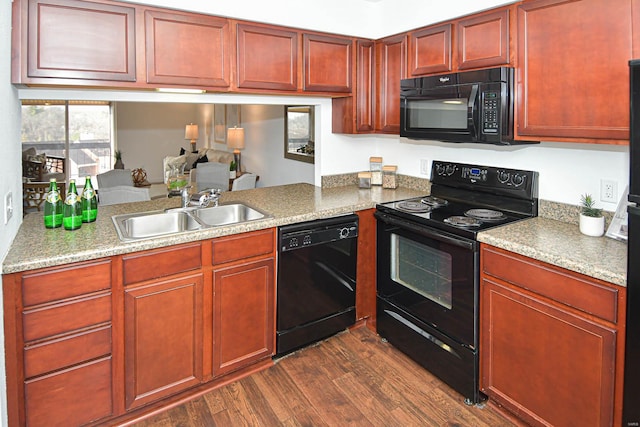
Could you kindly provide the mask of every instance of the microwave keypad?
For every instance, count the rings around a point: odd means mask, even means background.
[[[483,95],[483,106],[482,110],[483,114],[483,133],[497,133],[499,125],[498,122],[498,112],[500,99],[497,92],[484,92]]]

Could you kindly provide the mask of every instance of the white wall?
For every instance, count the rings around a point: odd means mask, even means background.
[[[117,148],[123,152],[123,163],[127,169],[143,168],[147,173],[147,181],[152,182],[163,182],[163,157],[168,156],[178,156],[182,147],[190,151],[190,141],[184,139],[185,133],[185,126],[190,123],[195,123],[199,124],[199,138],[196,144],[197,148],[203,147],[205,138],[204,125],[199,123],[200,115],[197,104],[179,103],[119,102],[115,103]]]
[[[618,197],[621,197],[629,178],[629,159],[628,146],[620,146],[547,142],[535,145],[503,146],[445,143],[429,141],[420,142],[394,136],[367,137],[363,136],[340,136],[336,142],[323,147],[325,156],[333,161],[324,163],[322,174],[333,174],[351,171],[355,165],[361,170],[368,169],[368,155],[383,156],[383,164],[398,164],[398,173],[420,177],[429,177],[420,173],[420,159],[426,159],[430,162],[434,160],[453,161],[485,165],[538,171],[540,175],[540,183],[539,194],[541,199],[577,205],[581,194],[590,193],[596,198],[598,206],[610,211],[615,211],[618,204],[599,201],[601,179],[614,180],[618,185]]]
[[[245,149],[241,152],[243,169],[255,173],[260,177],[257,183],[257,187],[265,187],[298,182],[305,182],[314,184],[314,165],[284,158],[284,107],[280,105],[243,105],[241,114],[242,125],[245,130]]]
[[[20,107],[17,91],[11,83],[11,8],[12,2],[4,1],[0,3],[0,58],[4,58],[0,63],[0,127],[2,131],[0,141],[0,152],[2,152],[2,166],[0,172],[0,265],[5,257],[22,221],[22,207],[20,129],[21,124]],[[3,316],[0,316],[0,425],[8,425],[7,416],[4,335]],[[4,200],[7,193],[12,193],[14,211],[12,217],[6,225],[4,219]],[[2,299],[0,295],[0,307],[2,307]]]
[[[215,15],[275,24],[293,27],[376,39],[389,35],[474,12],[513,2],[515,0],[457,0],[453,1],[429,0],[324,0],[315,4],[309,1],[275,0],[266,1],[252,0],[221,1],[201,0],[126,0],[136,3],[157,5],[170,8],[194,11]]]

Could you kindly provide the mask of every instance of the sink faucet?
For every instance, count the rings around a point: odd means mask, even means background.
[[[190,204],[200,207],[206,207],[213,202],[215,208],[218,206],[218,201],[221,194],[222,190],[218,189],[208,189],[197,193],[193,194],[190,199]]]
[[[184,208],[188,207],[189,205],[191,195],[190,195],[189,191],[192,187],[191,185],[187,185],[180,190],[181,202],[181,207]]]

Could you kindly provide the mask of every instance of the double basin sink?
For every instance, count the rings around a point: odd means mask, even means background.
[[[262,219],[270,218],[271,216],[242,203],[203,208],[181,208],[117,215],[111,217],[121,241],[134,241],[186,232],[206,229],[219,226],[239,224]]]

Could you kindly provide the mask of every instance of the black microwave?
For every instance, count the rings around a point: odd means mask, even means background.
[[[532,142],[513,140],[514,125],[513,109],[514,69],[509,67],[494,68],[401,80],[400,103],[401,124],[400,136],[412,139],[425,139],[438,141],[463,143],[467,142],[506,145]]]

